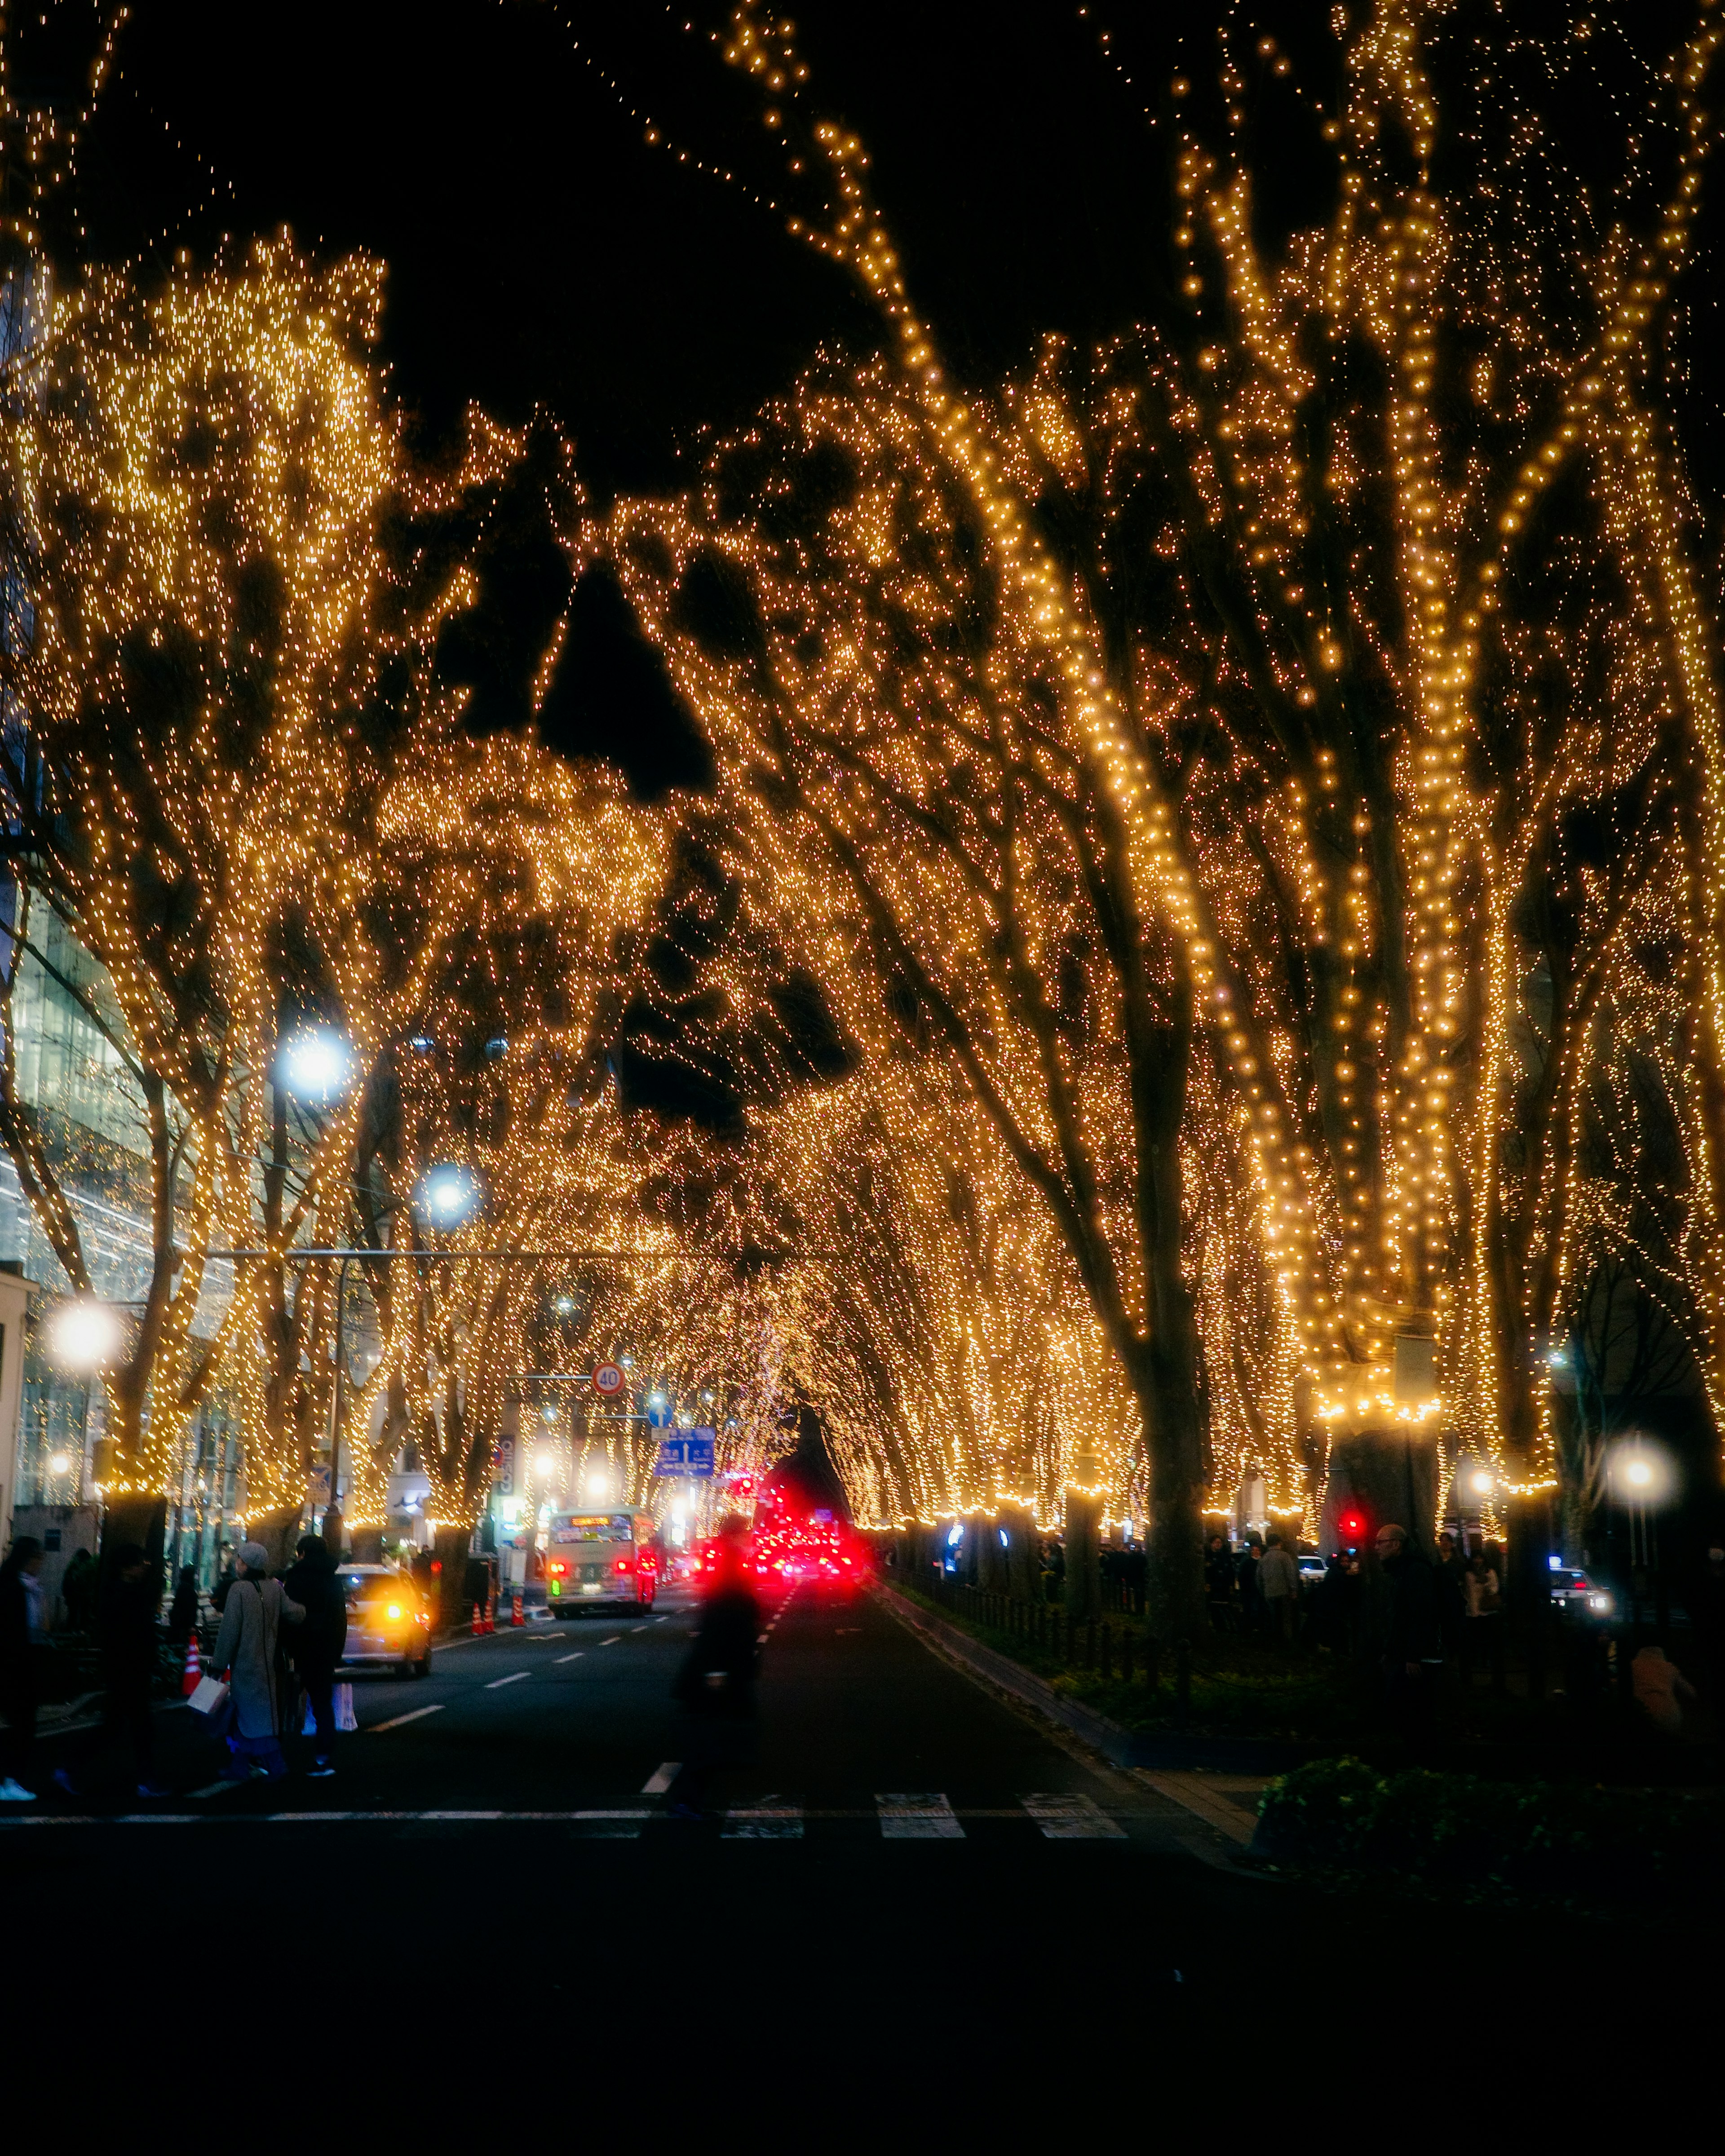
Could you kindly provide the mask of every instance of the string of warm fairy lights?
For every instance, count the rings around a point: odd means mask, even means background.
[[[1236,55],[1224,60],[1227,149],[1213,151],[1189,127],[1178,154],[1191,342],[1127,341],[1094,369],[1046,359],[1015,439],[997,412],[973,411],[943,383],[927,326],[911,309],[855,137],[799,116],[803,80],[788,27],[748,7],[735,15],[728,57],[760,84],[768,129],[830,184],[821,213],[792,227],[857,271],[893,329],[896,372],[926,423],[900,427],[899,453],[962,484],[1062,675],[1069,708],[1125,816],[1139,883],[1181,939],[1194,983],[1214,1004],[1257,1163],[1260,1246],[1296,1305],[1320,1417],[1334,1424],[1433,1412],[1436,1401],[1399,1404],[1389,1387],[1389,1349],[1408,1327],[1438,1332],[1453,1440],[1496,1454],[1509,1439],[1511,1482],[1533,1490],[1549,1479],[1548,1445],[1524,1414],[1543,1383],[1522,1286],[1507,1308],[1492,1245],[1533,1238],[1545,1272],[1561,1275],[1564,1209],[1556,1141],[1511,1191],[1497,1166],[1528,984],[1512,933],[1517,890],[1568,805],[1602,795],[1612,770],[1585,724],[1500,772],[1483,766],[1474,688],[1482,647],[1535,678],[1524,542],[1551,484],[1584,460],[1595,485],[1613,483],[1599,448],[1605,355],[1644,346],[1670,280],[1623,227],[1579,259],[1600,332],[1579,362],[1539,327],[1515,246],[1456,248],[1450,208],[1425,177],[1393,177],[1381,154],[1388,115],[1426,161],[1440,121],[1423,55],[1434,18],[1385,9],[1348,44],[1345,103],[1325,130],[1340,160],[1341,202],[1332,228],[1272,271],[1252,241],[1240,155]],[[1149,637],[1137,680],[1111,680],[1038,547],[1016,478],[1024,450],[1070,465],[1061,443],[1091,444],[1094,462],[1178,456],[1189,489],[1183,527],[1220,532],[1256,629],[1222,664],[1185,670],[1177,635]],[[1294,449],[1300,406],[1312,386],[1306,326],[1337,346],[1360,334],[1383,353],[1392,393],[1339,429],[1327,466],[1308,470]],[[1341,507],[1363,548],[1383,543],[1405,633],[1315,572],[1312,529]],[[1163,798],[1144,746],[1166,742],[1194,703],[1233,731],[1231,753],[1178,804]],[[1454,429],[1445,310],[1459,310],[1490,356],[1474,367],[1473,472],[1458,494],[1443,472]],[[1324,982],[1315,1040],[1271,963],[1289,917]],[[747,665],[718,666],[681,648],[680,677],[709,717],[733,721]],[[1699,31],[1649,95],[1674,89],[1677,131],[1697,136],[1696,98],[1715,35],[1705,9]],[[1370,771],[1352,746],[1351,700],[1387,693],[1398,717],[1388,754]],[[720,542],[775,601],[785,590],[761,547],[731,531]],[[859,543],[904,547],[907,521],[859,500]],[[1675,257],[1695,193],[1687,149],[1659,248]],[[856,638],[833,642],[860,710],[879,691]],[[635,576],[649,625],[665,634],[670,590]],[[855,844],[856,809],[834,805],[826,828],[834,844]],[[1274,879],[1240,844],[1251,802]],[[1667,647],[1685,608],[1667,593],[1655,613]],[[1561,413],[1548,429],[1534,384],[1563,384]],[[819,901],[809,879],[775,861],[800,905]],[[1374,531],[1368,495],[1384,484],[1394,508]],[[1592,1053],[1585,1032],[1552,1050],[1570,1061]],[[1260,42],[1257,59],[1286,77],[1286,56]],[[703,541],[683,531],[681,568]],[[1613,633],[1594,616],[1590,649]],[[1596,962],[1619,963],[1609,935]]]

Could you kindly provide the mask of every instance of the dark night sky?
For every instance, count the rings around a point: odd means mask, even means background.
[[[773,188],[781,176],[742,85],[685,8],[582,6],[578,0],[448,0],[428,7],[385,0],[146,0],[123,32],[120,66],[80,162],[90,250],[110,259],[185,242],[205,256],[222,235],[290,225],[302,243],[331,251],[363,246],[390,264],[386,345],[398,395],[435,425],[474,398],[513,419],[543,400],[576,432],[584,477],[597,490],[672,484],[701,426],[736,421],[789,380],[822,338],[866,342],[873,330],[843,275],[788,237],[773,210],[648,146],[627,105],[653,112],[689,150]],[[987,12],[955,0],[818,0],[802,29],[820,95],[869,139],[912,275],[961,372],[1016,359],[1044,326],[1096,326],[1142,305],[1144,198],[1153,181],[1145,131],[1069,0]]]

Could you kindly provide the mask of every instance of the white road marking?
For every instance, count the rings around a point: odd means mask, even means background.
[[[530,1673],[524,1671],[510,1674],[493,1681],[490,1681],[484,1688],[490,1689],[496,1689],[526,1679]]]
[[[640,1794],[646,1795],[656,1795],[665,1794],[669,1789],[680,1768],[681,1763],[668,1762],[661,1764],[644,1785]]]
[[[604,1646],[619,1643],[624,1635],[619,1635],[602,1641],[600,1644]]]
[[[1044,1836],[1053,1839],[1127,1839],[1124,1829],[1106,1815],[1089,1795],[1046,1793],[1027,1795],[1022,1800],[1025,1811],[1036,1821]]]
[[[570,1653],[559,1656],[557,1660],[559,1664],[564,1664],[583,1657],[586,1650],[575,1650]]]
[[[444,1702],[421,1707],[402,1714],[375,1725],[371,1725],[367,1734],[388,1730],[399,1727],[444,1710]]]
[[[800,1804],[768,1801],[757,1806],[731,1808],[726,1812],[721,1839],[799,1840],[804,1836],[803,1812]]]
[[[964,1839],[964,1830],[944,1793],[917,1794],[876,1794],[875,1800],[883,1839]]]
[[[225,1777],[187,1793],[192,1798],[206,1798],[213,1797],[244,1785],[237,1779]]]

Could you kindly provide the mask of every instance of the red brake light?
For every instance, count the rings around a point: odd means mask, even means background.
[[[561,1577],[566,1574],[568,1568],[566,1563],[560,1561],[552,1561],[548,1567],[549,1573],[555,1577]]]
[[[618,1575],[627,1574],[632,1568],[632,1561],[626,1558],[619,1558],[614,1562],[614,1569]]]

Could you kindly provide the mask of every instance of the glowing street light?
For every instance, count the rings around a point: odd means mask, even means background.
[[[115,1361],[121,1347],[122,1327],[120,1315],[111,1305],[90,1296],[81,1296],[59,1303],[49,1317],[46,1329],[47,1347],[52,1359],[68,1370],[95,1371]]]
[[[1470,1486],[1474,1494],[1481,1496],[1489,1496],[1494,1486],[1494,1479],[1489,1472],[1482,1469],[1474,1471],[1470,1478]]]
[[[462,1224],[477,1208],[480,1195],[478,1182],[467,1169],[445,1163],[429,1169],[421,1181],[418,1194],[421,1208],[435,1226],[450,1229]]]
[[[289,1092],[303,1100],[326,1101],[345,1091],[352,1081],[354,1067],[353,1054],[347,1042],[329,1028],[306,1029],[289,1037],[282,1045],[277,1059],[280,1081]]]
[[[69,1471],[70,1464],[69,1455],[64,1452],[57,1452],[51,1455],[48,1464],[50,1473],[57,1476],[64,1475]]]
[[[536,1471],[542,1480],[548,1480],[556,1471],[556,1461],[554,1456],[548,1453],[542,1453],[536,1457],[535,1463]]]

